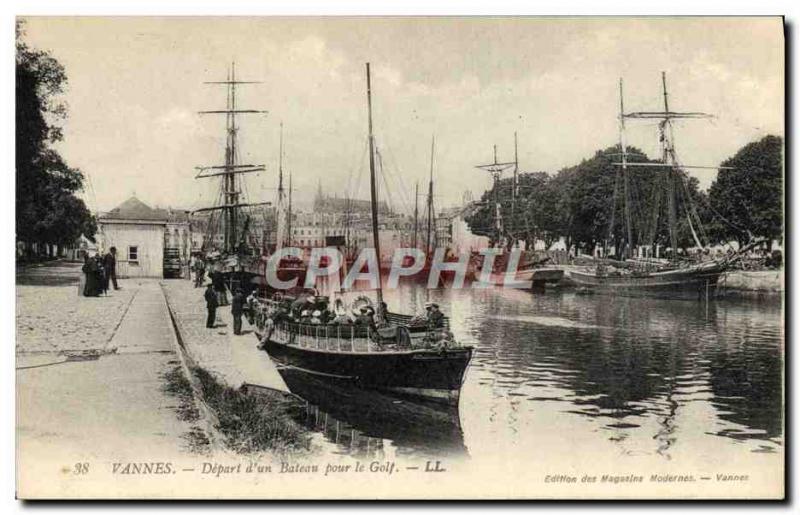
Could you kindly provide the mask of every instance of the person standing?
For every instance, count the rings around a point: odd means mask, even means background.
[[[82,270],[81,279],[79,285],[79,295],[84,296],[89,296],[88,292],[89,272],[89,258],[88,253],[84,252],[83,257],[84,264],[82,266]]]
[[[112,246],[104,257],[104,264],[106,277],[105,282],[105,289],[108,290],[109,280],[113,286],[114,290],[119,290],[116,274],[116,254],[117,250],[116,247]]]
[[[245,297],[241,289],[237,288],[231,300],[231,313],[233,318],[234,332],[235,335],[240,335],[242,327],[242,318],[244,310]]]
[[[209,278],[211,279],[214,289],[218,296],[218,305],[223,306],[228,305],[224,274],[215,267],[214,271],[209,274]]]
[[[83,270],[87,276],[85,291],[85,296],[94,297],[99,296],[102,290],[102,272],[99,265],[100,260],[98,255],[89,258],[84,265]]]
[[[107,294],[107,289],[108,281],[104,265],[104,259],[102,255],[98,253],[95,257],[96,267],[96,273],[97,275],[96,280],[98,295],[102,294],[105,295]]]
[[[215,326],[216,316],[216,311],[218,304],[217,294],[214,290],[213,283],[209,282],[205,291],[204,296],[207,308],[207,315],[206,328],[212,328]]]

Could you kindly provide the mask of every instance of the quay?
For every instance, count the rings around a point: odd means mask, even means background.
[[[214,412],[195,386],[192,371],[200,370],[223,386],[243,394],[254,387],[257,394],[294,399],[268,355],[256,348],[256,337],[245,321],[244,335],[233,336],[230,308],[221,307],[217,312],[217,327],[205,329],[205,305],[201,288],[194,289],[190,281],[178,279],[164,280],[150,278],[120,279],[121,289],[100,297],[84,297],[78,294],[80,262],[57,261],[18,269],[16,276],[16,355],[18,467],[22,475],[20,484],[43,484],[41,478],[58,477],[49,496],[62,496],[81,479],[61,481],[64,470],[51,468],[54,461],[69,467],[81,462],[109,468],[113,463],[180,459],[188,454],[229,453],[218,430],[219,418],[227,415]],[[188,383],[182,395],[176,395],[169,380],[178,374]]]
[[[111,468],[111,462],[142,461],[159,461],[183,455],[208,438],[206,422],[198,416],[191,397],[177,398],[167,387],[167,377],[174,373],[180,362],[164,296],[156,279],[121,280],[122,290],[108,292],[108,297],[85,297],[77,295],[80,263],[60,261],[18,270],[16,276],[16,404],[16,426],[19,485],[37,485],[36,495],[40,497],[49,488],[45,497],[69,496],[70,488],[86,488],[86,482],[71,470],[79,462],[99,469]],[[125,492],[107,484],[96,496],[126,496]],[[24,491],[17,491],[17,496],[28,497]],[[52,468],[58,462],[64,469]]]

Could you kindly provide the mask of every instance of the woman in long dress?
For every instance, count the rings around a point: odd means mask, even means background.
[[[88,297],[94,297],[99,296],[99,291],[98,270],[96,260],[92,258],[88,258],[83,266],[83,270],[86,275],[86,285],[84,291],[84,295]]]

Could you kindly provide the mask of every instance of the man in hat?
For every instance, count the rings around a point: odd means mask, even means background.
[[[218,306],[218,299],[217,294],[214,290],[212,282],[208,282],[204,295],[206,302],[208,315],[206,325],[207,328],[213,328],[216,320],[216,310]]]
[[[117,250],[115,246],[111,246],[108,253],[103,257],[103,263],[105,270],[105,289],[108,290],[109,279],[115,291],[120,289],[117,282],[116,271],[116,254]]]
[[[427,313],[427,324],[428,330],[432,330],[441,329],[444,327],[444,317],[443,313],[439,309],[438,304],[431,302],[426,305]]]
[[[231,313],[233,318],[234,334],[239,335],[241,334],[242,324],[242,318],[244,311],[245,298],[242,289],[237,287],[231,301]]]
[[[355,324],[357,325],[370,327],[374,327],[375,323],[373,315],[373,311],[370,307],[366,306],[362,306],[360,309],[360,314],[356,318]]]

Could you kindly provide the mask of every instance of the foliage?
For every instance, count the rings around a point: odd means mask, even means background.
[[[510,199],[513,179],[508,178],[500,181],[497,189],[505,229],[516,239],[521,239],[530,244],[535,240],[542,240],[548,248],[562,237],[568,247],[574,245],[590,254],[596,245],[622,246],[627,239],[623,177],[617,164],[620,159],[620,147],[615,146],[596,152],[593,157],[571,167],[565,168],[552,176],[545,173],[521,174],[519,178],[519,192],[515,216],[511,216]],[[663,198],[668,170],[650,167],[629,167],[627,171],[630,206],[631,233],[635,244],[664,243],[669,241],[667,218],[667,202]],[[494,208],[495,188],[483,194],[481,206],[468,221],[474,232],[492,238],[494,234]],[[677,192],[676,213],[685,213],[685,198],[696,200],[698,194],[696,181],[683,175],[674,175]],[[677,225],[678,242],[682,245],[691,245],[691,234],[684,217]],[[654,163],[636,148],[628,148],[628,161]]]
[[[760,140],[746,145],[721,165],[732,169],[721,169],[716,179],[709,189],[708,198],[712,213],[717,216],[717,221],[712,227],[712,235],[718,241],[736,240],[742,246],[754,238],[766,238],[770,241],[782,239],[783,231],[783,141],[781,137],[769,135]]]
[[[58,152],[53,147],[63,136],[60,124],[66,118],[67,106],[59,101],[67,81],[64,67],[46,52],[32,49],[23,41],[24,30],[18,22],[16,40],[16,231],[18,240],[54,244],[67,244],[73,242],[83,233],[92,238],[96,230],[94,220],[84,202],[75,195],[83,187],[83,175],[79,170],[69,167]]]

